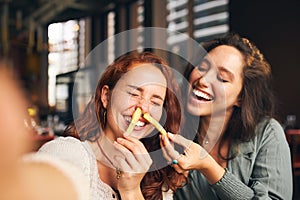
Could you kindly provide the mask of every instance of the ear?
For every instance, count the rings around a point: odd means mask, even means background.
[[[110,90],[108,85],[104,85],[101,90],[101,100],[104,107],[105,108],[107,108],[109,101],[110,94]]]

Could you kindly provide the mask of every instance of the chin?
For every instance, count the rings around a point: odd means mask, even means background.
[[[138,134],[133,133],[131,134],[130,135],[130,136],[135,138],[139,140],[143,138],[144,138],[144,136],[140,134],[136,133]]]
[[[150,137],[154,135],[152,134],[151,134],[154,129],[152,128],[149,130],[150,129],[144,130],[141,132],[134,132],[133,131],[132,136],[137,138],[140,139]]]
[[[188,113],[194,116],[200,116],[201,112],[200,114],[200,110],[198,106],[199,105],[196,105],[188,103],[187,105],[187,109]]]

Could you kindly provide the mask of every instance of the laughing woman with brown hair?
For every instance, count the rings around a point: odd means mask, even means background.
[[[207,52],[197,66],[188,66],[186,76],[190,84],[187,88],[186,110],[188,114],[200,119],[200,123],[193,131],[197,133],[194,142],[178,135],[169,134],[170,141],[182,145],[185,149],[185,153],[180,155],[172,147],[167,137],[163,137],[164,145],[168,146],[165,157],[170,160],[174,159],[173,166],[178,172],[190,171],[189,175],[190,183],[176,192],[176,199],[226,199],[230,200],[237,199],[292,199],[292,173],[290,152],[283,129],[278,121],[274,117],[274,100],[271,88],[271,69],[269,64],[255,45],[246,38],[242,38],[236,34],[228,34],[227,36],[210,41],[203,45]]]

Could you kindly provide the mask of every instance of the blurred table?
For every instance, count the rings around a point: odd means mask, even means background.
[[[291,153],[291,157],[293,174],[293,179],[294,183],[293,185],[294,195],[299,195],[298,192],[299,192],[300,184],[299,180],[300,176],[300,129],[289,129],[285,131],[287,140],[289,144]],[[297,193],[297,194],[295,193],[296,191]]]
[[[287,140],[289,144],[291,152],[291,153],[293,164],[298,165],[299,165],[298,167],[300,168],[300,150],[299,152],[300,144],[300,129],[289,129],[285,131]]]

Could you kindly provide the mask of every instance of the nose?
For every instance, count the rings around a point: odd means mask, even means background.
[[[143,113],[145,113],[149,112],[150,109],[149,108],[150,104],[149,103],[145,98],[141,98],[139,101],[137,106],[135,107],[140,107],[141,108]]]
[[[207,86],[208,88],[209,83],[206,77],[204,76],[200,76],[197,80],[197,82],[198,86],[206,88]]]
[[[216,77],[217,77],[216,73],[213,72],[213,70],[211,70],[206,73],[201,75],[198,79],[198,84],[203,87],[207,87],[215,81],[217,81]]]

